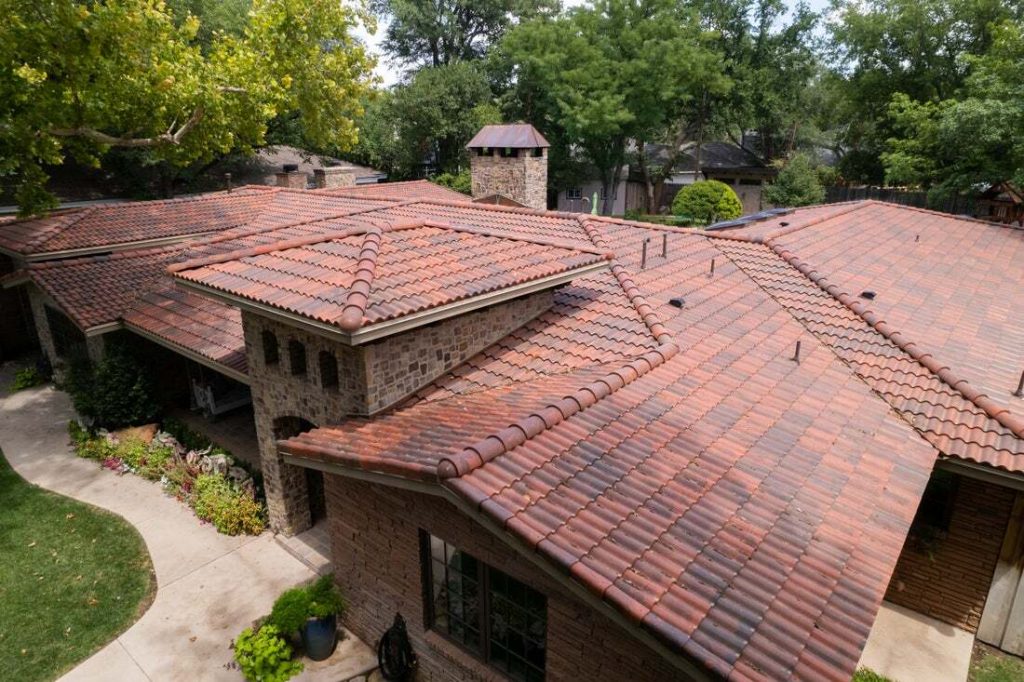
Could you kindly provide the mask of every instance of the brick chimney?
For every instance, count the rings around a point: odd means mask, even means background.
[[[356,168],[349,166],[332,166],[328,167],[314,169],[314,183],[317,188],[332,188],[351,187],[356,185]]]
[[[306,189],[308,182],[307,174],[299,171],[299,164],[284,164],[282,172],[276,173],[276,183],[278,187],[282,187],[294,189]]]
[[[496,196],[511,199],[523,205],[542,210],[547,208],[547,175],[549,142],[531,125],[521,123],[506,125],[488,125],[481,129],[467,145],[471,158],[472,194],[474,199]]]

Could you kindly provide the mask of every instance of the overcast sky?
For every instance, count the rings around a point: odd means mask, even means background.
[[[378,59],[378,64],[375,72],[382,80],[384,86],[390,86],[400,79],[402,72],[401,66],[389,62],[381,52],[379,47],[386,29],[386,21],[379,21],[377,30],[374,34],[370,34],[361,26],[356,35],[369,46],[370,50]],[[812,9],[821,12],[829,6],[829,0],[808,0]],[[563,7],[571,7],[583,4],[587,0],[563,0]]]

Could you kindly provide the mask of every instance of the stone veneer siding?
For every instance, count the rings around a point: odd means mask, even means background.
[[[548,166],[547,149],[542,150],[544,155],[537,157],[530,156],[531,149],[520,150],[520,157],[502,157],[494,150],[493,155],[481,156],[475,150],[471,150],[471,185],[473,198],[487,197],[496,194],[502,195],[529,207],[542,210],[547,208],[547,180]]]
[[[351,187],[356,185],[356,173],[355,169],[347,167],[328,167],[326,168],[319,168],[314,170],[314,185],[321,189],[330,188]]]
[[[541,291],[353,348],[338,341],[246,311],[242,315],[255,419],[271,525],[275,530],[291,534],[310,527],[308,492],[304,470],[282,463],[276,444],[284,418],[299,418],[317,426],[339,422],[352,415],[370,415],[398,402],[552,307],[552,291]],[[319,361],[320,351],[332,352],[337,360],[339,379],[337,387],[322,388]],[[288,349],[290,339],[304,344],[306,353],[306,375],[292,375]],[[279,361],[269,368],[264,361],[262,331],[273,331],[278,343]]]
[[[973,633],[977,631],[1015,497],[1013,490],[986,482],[961,477],[955,497],[948,535],[934,542],[930,552],[919,547],[909,538],[897,564],[886,595],[886,600]]]
[[[343,621],[356,635],[374,647],[397,613],[404,616],[419,664],[417,682],[449,682],[473,680],[504,680],[508,679],[436,633],[425,630],[419,535],[421,528],[546,594],[548,607],[546,673],[548,680],[600,682],[664,682],[687,679],[679,670],[604,615],[573,598],[548,575],[440,497],[329,474],[325,476],[334,573],[349,602]]]
[[[57,354],[46,313],[45,308],[50,307],[61,313],[66,315],[60,306],[47,294],[33,284],[28,284],[29,303],[41,351],[51,364],[55,378],[59,381],[63,379],[64,362]],[[105,346],[104,335],[86,336],[86,351],[90,360],[97,362],[102,359]]]

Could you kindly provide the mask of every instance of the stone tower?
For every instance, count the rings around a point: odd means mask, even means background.
[[[489,125],[482,128],[467,145],[471,156],[472,194],[474,199],[504,197],[529,207],[542,210],[547,208],[548,141],[530,124],[510,124],[506,125]]]

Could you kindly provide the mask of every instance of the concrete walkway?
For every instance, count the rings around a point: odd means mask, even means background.
[[[99,506],[122,516],[139,530],[152,558],[158,589],[153,605],[133,626],[61,679],[71,682],[110,681],[242,680],[241,673],[226,666],[233,660],[229,644],[241,629],[268,612],[275,598],[286,588],[314,577],[314,572],[280,546],[269,532],[257,537],[229,537],[200,522],[186,506],[163,494],[159,485],[131,475],[119,476],[98,466],[96,462],[76,458],[68,446],[67,423],[74,413],[66,395],[47,386],[6,395],[15,371],[10,362],[0,366],[0,447],[13,468],[27,480],[44,488]]]
[[[975,637],[970,633],[889,602],[883,602],[858,665],[868,668],[896,682],[963,682],[967,679]]]

